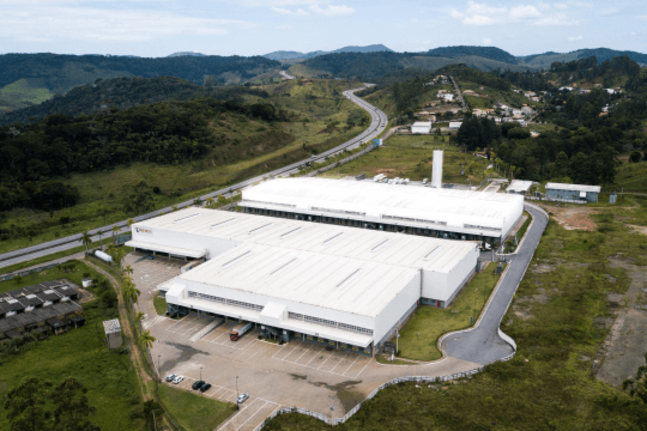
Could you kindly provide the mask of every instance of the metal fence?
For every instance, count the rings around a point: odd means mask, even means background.
[[[566,203],[581,204],[587,204],[588,202],[589,201],[575,200],[564,199],[554,198],[536,197],[530,196],[528,196],[524,199],[537,201],[560,202]]]
[[[35,272],[40,272],[49,269],[54,268],[61,264],[63,264],[74,259],[70,258],[69,260],[62,262],[51,264],[49,264],[38,267],[25,270],[20,270],[16,272],[9,274],[0,275],[0,282],[7,281],[11,280],[17,276],[23,277]]]
[[[275,417],[282,414],[298,413],[310,416],[320,420],[329,425],[337,425],[342,424],[349,420],[362,406],[366,402],[376,396],[378,392],[393,385],[406,382],[420,382],[429,383],[444,382],[466,377],[476,374],[483,371],[484,367],[479,367],[474,369],[449,375],[437,377],[415,376],[409,376],[396,378],[385,383],[377,388],[367,396],[364,400],[349,411],[343,417],[331,419],[320,413],[297,407],[278,408],[267,417],[263,423],[256,427],[254,431],[261,431],[269,421]],[[511,359],[507,357],[505,360]]]

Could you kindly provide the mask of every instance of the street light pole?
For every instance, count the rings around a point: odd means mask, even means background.
[[[236,394],[237,392],[236,407],[238,411],[239,409],[239,403],[238,398],[239,400],[238,384],[238,380],[239,376],[236,376]]]
[[[203,367],[200,367],[200,379],[198,380],[202,381],[202,371]]]

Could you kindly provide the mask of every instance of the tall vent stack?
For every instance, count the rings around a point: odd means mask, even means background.
[[[434,150],[433,155],[432,180],[430,185],[434,188],[442,188],[442,177],[443,155],[443,150]]]

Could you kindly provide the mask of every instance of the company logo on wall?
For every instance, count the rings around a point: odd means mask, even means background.
[[[145,234],[152,234],[152,230],[148,228],[138,227],[135,228],[136,233]]]

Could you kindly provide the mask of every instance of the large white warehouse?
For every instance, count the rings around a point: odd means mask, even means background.
[[[401,232],[447,239],[467,239],[495,244],[503,241],[523,214],[523,195],[487,193],[452,189],[396,185],[363,181],[336,180],[317,178],[291,178],[271,180],[243,190],[241,206],[249,213],[376,229],[395,232]]]
[[[158,287],[165,292],[170,312],[186,314],[192,311],[253,322],[280,333],[283,338],[303,338],[369,354],[379,347],[420,303],[444,307],[453,299],[474,272],[478,255],[477,243],[443,240],[306,222],[197,208],[190,208],[133,225],[133,239],[126,244],[140,250],[188,258],[205,258],[209,260]]]

